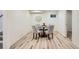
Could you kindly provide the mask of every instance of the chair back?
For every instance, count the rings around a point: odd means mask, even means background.
[[[32,26],[33,32],[36,33],[37,31],[36,27],[34,26]]]
[[[38,30],[42,28],[42,26],[40,25],[36,25],[36,27]]]
[[[53,33],[54,25],[49,25],[48,27],[48,31],[49,33]]]

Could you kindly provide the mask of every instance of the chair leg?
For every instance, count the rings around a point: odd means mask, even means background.
[[[37,38],[37,33],[36,35],[36,40]]]
[[[52,40],[53,38],[53,32],[52,34]]]
[[[40,33],[38,33],[39,38],[40,37]]]
[[[33,34],[33,40],[34,38],[34,32]]]
[[[48,38],[50,41],[50,35],[48,33]]]
[[[38,33],[38,40],[40,36],[40,33]]]

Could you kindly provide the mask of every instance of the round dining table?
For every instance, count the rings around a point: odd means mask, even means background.
[[[42,32],[41,37],[46,37],[47,36],[45,32],[46,30],[47,32],[48,28],[44,26],[41,26],[43,27],[38,30]]]

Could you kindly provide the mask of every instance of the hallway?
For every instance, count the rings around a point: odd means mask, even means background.
[[[32,31],[31,33],[27,34],[22,38],[10,47],[12,49],[77,49],[77,48],[68,38],[64,38],[62,35],[57,32],[55,32],[54,37],[54,39],[49,40],[46,38],[39,38],[39,40],[37,39],[32,39]]]

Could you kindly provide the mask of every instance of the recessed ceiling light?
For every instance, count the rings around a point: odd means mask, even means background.
[[[41,10],[40,10],[30,10],[29,12],[32,14],[41,14],[45,12]]]

